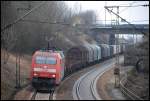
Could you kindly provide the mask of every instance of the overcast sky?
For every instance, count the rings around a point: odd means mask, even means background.
[[[77,5],[81,5],[81,9],[82,11],[89,10],[95,10],[93,11],[97,12],[98,20],[105,20],[105,11],[104,7],[106,3],[107,6],[116,6],[120,5],[125,6],[133,5],[131,6],[145,4],[149,4],[149,1],[66,1],[66,3],[70,6],[68,7],[72,7],[76,4]],[[131,22],[135,24],[149,24],[149,7],[144,7],[138,6],[140,7],[121,7],[119,11],[120,11],[120,16],[127,20],[127,21]],[[110,15],[107,10],[106,13],[106,20],[110,20],[111,19]]]

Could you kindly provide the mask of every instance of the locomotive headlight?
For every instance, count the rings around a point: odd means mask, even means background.
[[[38,74],[36,73],[32,74],[35,76],[38,76]]]
[[[55,73],[54,75],[53,73],[52,77],[56,77]]]

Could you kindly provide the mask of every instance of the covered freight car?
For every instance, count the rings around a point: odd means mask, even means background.
[[[108,55],[108,47],[104,44],[99,44],[99,45],[101,48],[101,53],[102,59],[106,59]]]
[[[88,60],[88,52],[86,47],[81,45],[77,46],[71,48],[67,51],[66,58],[66,67],[67,71],[66,69],[67,72],[71,72],[81,68],[81,67],[85,66]]]
[[[85,46],[87,50],[87,63],[88,65],[93,62],[93,51],[91,47],[90,48],[89,44],[84,44],[84,48]]]
[[[92,48],[93,52],[93,62],[94,64],[97,59],[97,56],[98,54],[96,46],[94,44],[90,44],[88,45]]]
[[[97,56],[96,59],[97,57],[96,61],[99,61],[101,58],[101,47],[97,46],[99,45],[94,44],[95,48],[96,47],[97,52]]]
[[[91,63],[92,65],[95,59],[94,58],[95,51],[94,53],[94,48],[89,44],[87,44],[90,49],[91,55],[89,58],[91,59],[90,65]]]
[[[110,47],[110,55],[111,57],[115,54],[114,53],[113,50],[114,52],[113,47],[114,49],[113,45],[109,45]]]
[[[107,48],[107,58],[110,57],[110,49],[109,45],[105,44],[104,44]]]

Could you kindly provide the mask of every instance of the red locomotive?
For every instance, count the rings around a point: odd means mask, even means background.
[[[36,88],[39,88],[52,87],[56,85],[60,85],[59,84],[63,78],[64,76],[64,68],[65,70],[64,63],[65,63],[64,56],[62,52],[63,51],[55,51],[49,50],[47,51],[36,51],[33,56],[32,58],[32,62],[31,75],[32,86]]]
[[[55,85],[59,85],[62,80],[64,77],[64,75],[67,76],[76,71],[89,66],[100,62],[111,57],[115,56],[115,55],[120,53],[121,52],[120,50],[117,54],[116,49],[116,45],[112,45],[110,46],[105,44],[105,45],[102,44],[100,45],[87,44],[85,45],[74,46],[67,50],[65,58],[62,51],[59,51],[46,50],[42,51],[36,51],[33,56],[32,60],[31,79],[33,87],[37,88],[54,87]]]

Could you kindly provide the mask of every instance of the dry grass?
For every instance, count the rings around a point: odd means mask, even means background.
[[[110,82],[110,77],[112,80],[113,74],[113,69],[108,70],[110,71],[104,73],[102,76],[102,78],[101,76],[98,80],[97,86],[98,92],[102,99],[107,100],[113,100],[113,99],[112,95],[111,97],[107,90],[108,83]],[[110,91],[109,90],[109,92],[110,92]]]
[[[144,63],[143,61],[143,68],[144,66],[143,72],[138,73],[135,69],[134,69],[128,73],[128,81],[126,86],[136,94],[142,98],[145,99],[147,99],[148,101],[149,97],[149,34],[147,33],[144,37],[143,43],[142,41],[140,44],[136,45],[136,47],[135,48],[131,47],[130,46],[130,50],[128,47],[128,51],[125,53],[127,53],[125,57],[125,60],[128,64],[130,60],[130,64],[134,62],[134,66],[135,64],[137,60],[136,61],[137,57],[139,60],[140,58],[143,59]],[[140,69],[142,67],[141,65]]]
[[[133,92],[135,92],[133,93],[146,100],[150,99],[149,98],[149,81],[148,77],[149,79],[148,75],[143,74],[139,74],[134,70],[133,70],[129,73],[128,74],[128,78],[127,82],[125,86]]]
[[[9,53],[10,55],[10,56],[6,65],[3,64],[3,56],[1,55],[1,99],[3,100],[7,100],[11,98],[13,93],[17,90],[15,88],[16,80],[15,76],[16,66],[16,59],[14,54]],[[27,77],[28,79],[29,77],[30,66],[31,62],[30,64],[31,58],[31,56],[25,56],[21,58],[21,74],[20,72],[21,76],[21,86],[28,83]],[[1,49],[1,53],[2,55],[4,51],[4,50]]]

